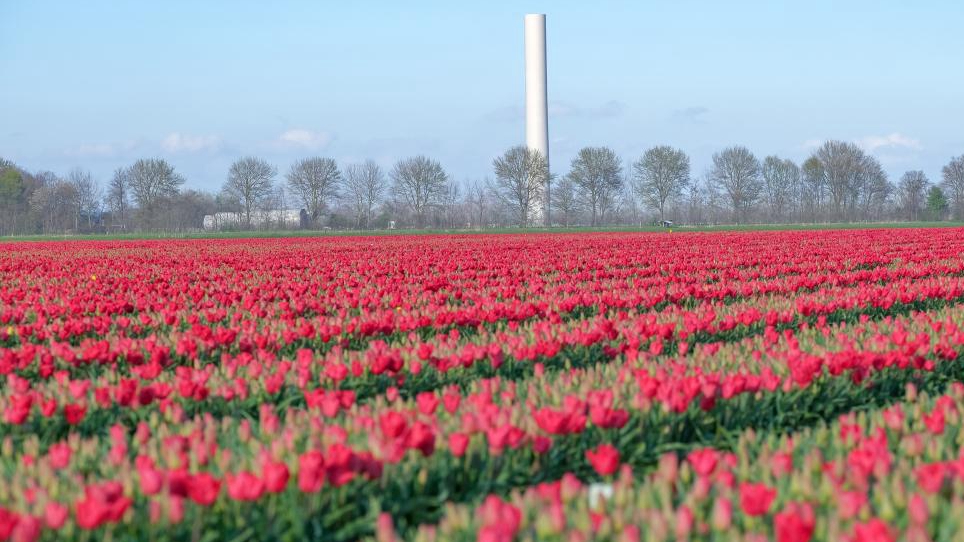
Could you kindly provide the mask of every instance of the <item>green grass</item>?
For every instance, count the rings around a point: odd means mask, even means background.
[[[73,240],[138,240],[161,239],[229,239],[307,237],[385,236],[400,235],[460,235],[489,234],[620,232],[667,232],[666,228],[654,226],[635,227],[631,226],[601,226],[603,227],[535,228],[506,227],[481,230],[467,229],[411,229],[362,231],[324,230],[246,231],[178,233],[167,232],[153,233],[146,232],[128,233],[65,235],[32,235],[0,237],[0,242]],[[723,225],[715,226],[680,226],[671,228],[672,233],[687,232],[739,231],[829,230],[846,229],[933,228],[964,227],[964,222],[901,222],[869,223],[852,223]]]

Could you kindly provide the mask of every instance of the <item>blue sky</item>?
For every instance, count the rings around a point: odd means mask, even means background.
[[[732,144],[744,144],[761,157],[772,153],[802,161],[816,142],[830,138],[856,141],[880,158],[893,179],[908,169],[923,169],[934,182],[950,157],[964,153],[964,72],[959,68],[964,49],[964,3],[945,1],[696,2],[687,0],[635,2],[494,1],[486,2],[146,2],[0,0],[0,154],[32,170],[47,169],[63,174],[73,166],[85,167],[105,182],[114,168],[146,156],[167,157],[195,188],[218,189],[232,160],[243,155],[263,156],[284,172],[294,160],[310,155],[331,156],[345,163],[370,157],[388,167],[397,158],[422,153],[438,159],[459,181],[490,175],[491,159],[507,148],[523,142],[523,14],[547,13],[551,161],[555,172],[564,173],[573,154],[584,145],[609,145],[628,161],[655,144],[674,144],[691,155],[694,174],[704,173],[713,152]]]

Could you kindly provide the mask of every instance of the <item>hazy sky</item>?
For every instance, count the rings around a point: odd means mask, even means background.
[[[832,137],[857,142],[880,158],[893,179],[908,169],[922,169],[935,181],[950,156],[964,153],[964,31],[964,3],[953,1],[831,1],[761,2],[678,1],[592,2],[580,1],[394,2],[82,1],[0,0],[0,154],[31,170],[48,169],[60,173],[81,165],[105,182],[113,169],[145,156],[167,157],[195,188],[217,189],[234,157],[251,154],[267,158],[284,173],[295,159],[315,154],[345,162],[372,157],[386,167],[399,157],[422,153],[436,158],[459,180],[490,176],[492,157],[524,140],[523,15],[531,11],[547,13],[551,164],[555,172],[564,174],[575,151],[586,145],[609,145],[628,161],[654,144],[674,144],[691,155],[695,175],[707,169],[712,153],[730,144],[744,144],[761,157],[772,153],[802,161],[815,143]]]

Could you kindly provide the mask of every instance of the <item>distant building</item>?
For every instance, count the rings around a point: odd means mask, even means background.
[[[301,229],[307,226],[308,218],[305,209],[274,209],[268,210],[252,211],[250,225],[245,224],[244,214],[239,212],[219,212],[212,215],[205,215],[203,219],[203,229],[207,231],[228,230],[234,230],[249,226],[258,229]]]

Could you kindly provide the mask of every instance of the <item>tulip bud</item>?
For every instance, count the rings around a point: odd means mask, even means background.
[[[714,503],[712,515],[712,522],[713,528],[720,531],[724,531],[730,527],[732,520],[732,503],[729,499],[722,497],[717,497]]]
[[[665,453],[660,457],[657,471],[660,478],[670,484],[674,484],[678,476],[679,469],[678,456],[674,453]]]
[[[617,540],[620,542],[640,542],[641,539],[640,534],[639,527],[635,525],[627,525],[622,531],[619,536]]]
[[[561,497],[564,502],[568,502],[577,497],[582,489],[582,484],[576,476],[571,473],[565,473],[562,477],[560,483]]]
[[[681,539],[686,539],[692,531],[694,519],[693,513],[689,507],[683,505],[676,511],[675,518],[675,532],[677,537]]]
[[[879,517],[888,523],[892,523],[898,515],[893,504],[889,498],[883,497],[877,508]]]
[[[908,382],[905,387],[905,400],[910,402],[916,401],[918,395],[918,391],[916,385],[912,382]]]
[[[908,504],[908,511],[911,521],[915,524],[921,526],[925,526],[929,518],[929,513],[928,506],[924,498],[920,494],[914,493],[910,498]]]
[[[690,495],[691,495],[696,503],[700,502],[707,498],[712,486],[710,479],[706,477],[698,477],[693,485]]]
[[[379,514],[376,524],[376,538],[377,542],[394,542],[398,539],[394,529],[392,518],[388,513],[384,513]]]

